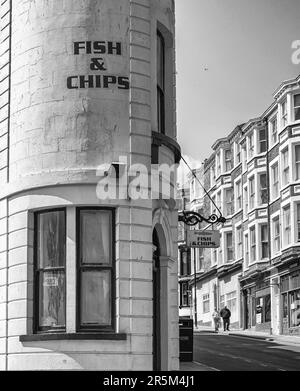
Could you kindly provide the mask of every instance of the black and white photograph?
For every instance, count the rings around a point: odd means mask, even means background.
[[[0,7],[0,378],[12,374],[44,380],[69,374],[73,381],[85,374],[97,389],[199,389],[204,377],[222,386],[227,372],[235,372],[231,376],[268,372],[276,373],[300,371],[300,0],[1,0]]]

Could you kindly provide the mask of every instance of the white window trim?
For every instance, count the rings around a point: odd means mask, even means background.
[[[295,114],[294,97],[296,95],[300,95],[300,91],[293,91],[291,98],[292,108],[292,116],[291,116],[293,124],[294,123],[300,123],[300,119],[298,120],[295,119]]]
[[[275,146],[275,145],[279,143],[279,135],[278,130],[279,126],[278,121],[278,111],[277,111],[269,117],[268,121],[268,125],[269,143],[269,150]],[[271,125],[274,121],[276,118],[277,124],[276,132],[277,136],[277,139],[275,143],[273,141],[273,134],[272,130]]]
[[[279,156],[278,156],[274,159],[273,159],[271,164],[270,165],[269,173],[270,183],[269,185],[270,189],[270,201],[272,201],[272,202],[280,198],[281,180],[280,182],[281,177],[280,172],[280,167]],[[274,197],[273,190],[273,167],[277,164],[278,166],[278,196],[276,197]]]
[[[243,257],[243,249],[244,245],[243,238],[244,235],[243,234],[242,224],[240,221],[239,223],[235,225],[235,236],[234,234],[235,242],[235,254],[233,255],[237,255],[234,257],[236,258],[235,261],[241,260]],[[241,241],[242,239],[241,253],[239,257],[238,250],[238,233],[238,229],[241,229]]]
[[[270,229],[271,235],[271,258],[274,258],[281,254],[282,239],[281,230],[281,214],[279,209],[278,211],[271,215],[270,218],[271,225]],[[279,239],[280,241],[279,250],[275,252],[274,243],[275,236],[274,225],[274,220],[276,219],[279,218]]]

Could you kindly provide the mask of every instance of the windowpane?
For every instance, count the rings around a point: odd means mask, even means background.
[[[296,94],[298,95],[294,95],[294,104],[295,116],[295,120],[300,120],[300,94]]]
[[[99,325],[103,326],[111,324],[111,274],[110,270],[94,271],[88,271],[84,270],[81,275],[81,324],[85,326],[90,325]]]
[[[295,162],[296,176],[296,180],[299,180],[300,178],[300,145],[296,145],[295,148]]]
[[[39,285],[39,326],[43,328],[43,327],[52,328],[60,328],[65,326],[65,275],[64,271],[48,271],[46,272],[40,272]]]
[[[268,258],[268,232],[267,225],[265,224],[263,225],[261,225],[261,255],[262,259]]]
[[[82,263],[97,264],[109,264],[111,261],[111,221],[111,213],[108,211],[88,211],[81,211],[81,259]]]
[[[261,153],[265,152],[267,149],[266,132],[266,130],[265,129],[261,129],[259,132],[259,137],[260,153]]]
[[[300,242],[300,204],[297,204],[297,241]]]
[[[65,216],[64,211],[54,211],[52,212],[39,213],[37,216],[37,248],[38,266],[39,268],[54,267],[64,266],[65,260]]]
[[[260,203],[263,204],[268,202],[267,182],[267,178],[266,174],[261,174],[259,178],[260,178]]]

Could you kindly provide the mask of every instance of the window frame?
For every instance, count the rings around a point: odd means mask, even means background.
[[[282,165],[282,184],[283,186],[287,186],[290,182],[290,176],[289,157],[289,150],[288,146],[281,151]],[[286,166],[285,164],[286,162]]]
[[[256,226],[254,225],[249,228],[250,249],[250,253],[249,264],[251,264],[257,261],[257,253],[256,232]],[[252,240],[254,237],[254,241]],[[254,255],[254,257],[251,256]]]
[[[291,224],[292,224],[291,219],[291,208],[290,204],[288,204],[282,207],[282,221],[283,239],[283,246],[285,247],[290,245],[292,241],[292,236],[291,238],[292,233],[292,229]],[[288,210],[289,212],[289,225],[286,225],[286,219],[287,215],[286,214]],[[287,236],[285,235],[288,235],[289,241],[287,241]]]
[[[268,147],[267,142],[267,129],[265,128],[263,128],[258,130],[258,142],[259,154],[261,154],[267,152]],[[264,137],[260,137],[263,135],[264,135]]]
[[[57,333],[61,332],[62,333],[66,332],[67,326],[67,269],[66,246],[66,241],[65,243],[65,266],[64,264],[65,282],[64,292],[65,304],[64,309],[65,323],[64,327],[51,328],[46,326],[44,327],[40,327],[39,322],[40,309],[39,308],[40,303],[39,301],[40,281],[39,277],[41,269],[38,266],[38,216],[44,214],[54,212],[64,212],[65,237],[65,241],[67,238],[67,208],[50,208],[46,209],[37,210],[33,212],[34,222],[33,255],[33,334]],[[59,268],[51,268],[52,270]],[[63,269],[60,266],[59,269]],[[41,270],[45,270],[44,268]]]
[[[269,257],[269,241],[268,234],[269,236],[268,229],[268,224],[266,223],[262,223],[260,224],[259,225],[260,243],[260,259],[263,260],[268,259]],[[265,257],[263,257],[264,247],[265,246],[266,248],[267,256]],[[264,229],[266,230],[266,239],[265,237],[263,241],[263,237]]]
[[[300,92],[293,95],[293,117],[294,121],[300,121],[300,114],[299,115],[299,118],[296,118],[296,110],[299,110],[299,113],[300,113],[300,104],[299,105],[299,106],[296,106],[295,104],[295,100],[296,96],[299,96],[300,99]]]
[[[287,103],[287,99],[286,99],[281,102],[281,124],[282,128],[285,128],[288,122],[288,116]]]
[[[293,146],[294,154],[294,162],[293,160],[294,175],[295,181],[299,181],[300,179],[300,159],[298,162],[297,160],[297,156],[296,149],[299,148],[300,148],[300,144],[296,144]],[[299,167],[299,170],[296,168]],[[299,176],[298,174],[299,172]]]
[[[106,332],[115,332],[116,328],[116,285],[115,281],[116,271],[116,254],[115,250],[116,242],[116,226],[115,224],[116,220],[115,215],[116,213],[115,208],[91,206],[76,207],[76,285],[76,332],[93,332],[97,333]],[[81,285],[80,280],[81,272],[80,247],[81,243],[80,238],[81,231],[80,216],[80,212],[85,210],[100,211],[109,211],[111,214],[111,267],[105,266],[100,267],[96,265],[92,266],[88,266],[89,269],[94,270],[111,270],[111,291],[110,295],[111,299],[111,324],[103,326],[81,326]]]
[[[280,216],[278,213],[278,215],[273,217],[272,219],[273,239],[273,250],[274,254],[278,254],[280,251],[281,242],[280,233]],[[278,230],[277,232],[276,226],[278,223]]]
[[[233,239],[233,235],[232,231],[227,231],[229,232],[225,232],[225,236],[226,250],[226,263],[230,263],[234,261],[234,256]],[[228,236],[231,235],[231,246],[229,246]],[[229,254],[231,254],[231,258],[229,258]]]
[[[165,134],[166,132],[166,128],[165,97],[166,75],[166,50],[165,39],[163,35],[159,29],[157,29],[156,32],[157,46],[159,40],[161,45],[162,51],[162,59],[157,58],[157,69],[156,73],[157,81],[157,129],[158,133]],[[162,70],[161,70],[163,77],[162,83],[162,87],[159,79],[158,81],[158,64],[160,59],[161,61],[160,65],[162,66]],[[157,52],[158,54],[158,47]]]
[[[277,199],[279,196],[279,165],[278,161],[272,165],[271,168],[271,191],[272,199]],[[277,172],[277,176],[275,176],[275,169]]]

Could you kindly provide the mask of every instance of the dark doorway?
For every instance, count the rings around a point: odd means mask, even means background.
[[[160,341],[161,337],[160,326],[160,254],[160,247],[158,235],[156,229],[154,229],[153,234],[153,371],[161,371],[161,350]]]

